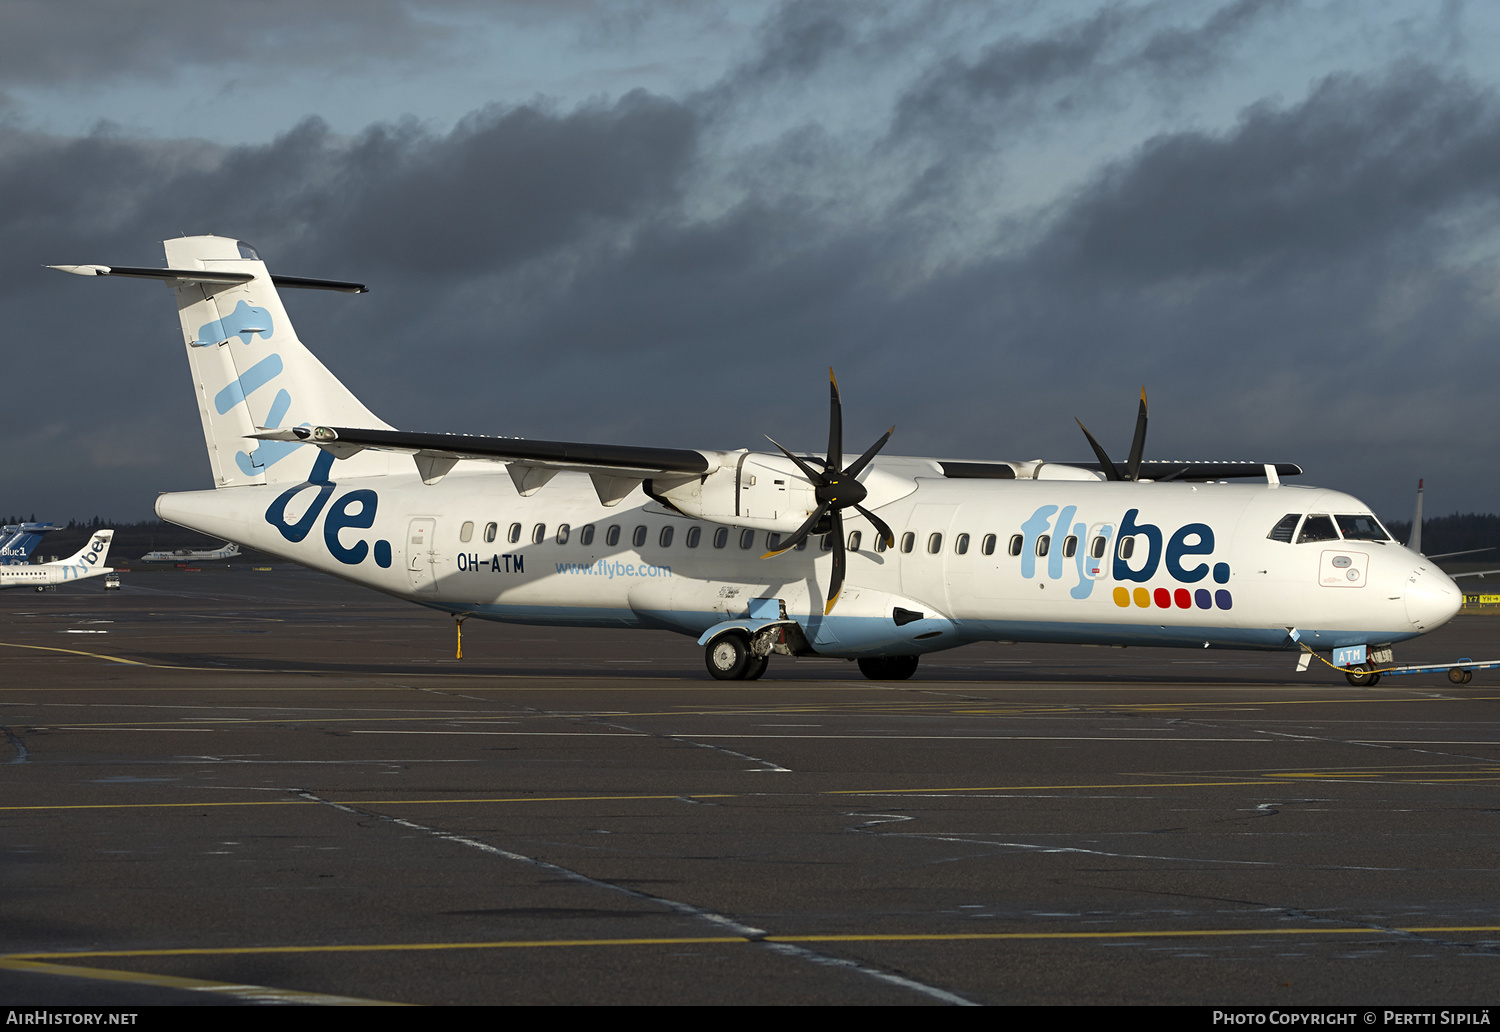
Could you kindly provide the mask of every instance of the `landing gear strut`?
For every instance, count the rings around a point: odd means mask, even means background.
[[[908,680],[916,671],[919,661],[919,656],[905,656],[873,657],[858,659],[858,667],[867,679],[876,680]]]

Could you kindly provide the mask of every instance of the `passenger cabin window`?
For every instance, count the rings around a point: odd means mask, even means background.
[[[701,540],[701,527],[694,526],[689,529],[684,540],[687,548],[697,548]]]
[[[957,535],[955,542],[955,550],[956,554],[962,555],[967,553],[970,542],[970,536],[966,533]]]
[[[1050,549],[1050,535],[1039,535],[1036,541],[1035,554],[1039,557],[1047,556]]]
[[[670,526],[662,527],[659,537],[659,543],[660,547],[665,548],[670,547],[672,543],[674,535],[674,528]]]
[[[1288,514],[1281,518],[1267,535],[1269,540],[1285,543],[1292,543],[1296,527],[1301,518],[1301,514]]]
[[[988,556],[993,554],[996,548],[997,542],[997,536],[993,534],[987,534],[982,538],[981,548],[982,554]]]
[[[781,548],[781,534],[777,533],[768,533],[767,540],[767,545],[768,551],[775,551]]]
[[[1022,535],[1016,534],[1011,537],[1008,546],[1008,551],[1010,556],[1015,557],[1020,555],[1024,544]]]
[[[826,552],[831,551],[833,547],[834,537],[833,533],[830,532],[821,536],[820,543],[820,550]]]
[[[742,550],[749,550],[754,546],[755,531],[747,529],[741,532],[739,541],[739,545]]]
[[[494,521],[486,524],[483,534],[485,543],[491,543],[495,541],[498,531],[498,525]]]
[[[1120,540],[1118,551],[1119,558],[1123,560],[1129,560],[1133,555],[1135,538],[1132,536],[1126,536]]]
[[[511,543],[516,543],[520,541],[522,529],[522,525],[518,522],[511,525],[508,532],[508,541]]]
[[[725,548],[727,544],[729,532],[727,528],[720,527],[715,530],[713,537],[713,547],[720,549]]]
[[[621,534],[621,529],[619,525],[611,525],[606,532],[606,544],[611,547],[618,545]]]
[[[533,543],[542,543],[546,536],[546,527],[544,523],[539,523],[534,526],[531,539]]]
[[[1094,538],[1091,544],[1090,553],[1091,557],[1097,559],[1102,559],[1107,548],[1107,539],[1102,535]]]
[[[929,537],[927,544],[927,550],[929,554],[937,554],[941,551],[943,538],[942,533],[932,533]]]
[[[1324,541],[1339,540],[1339,536],[1332,519],[1328,515],[1318,514],[1312,514],[1307,517],[1297,538],[1297,544]]]
[[[1359,514],[1357,515],[1336,515],[1336,520],[1345,540],[1388,541],[1391,537],[1371,514]]]
[[[570,525],[563,524],[558,526],[556,533],[556,543],[560,545],[568,544],[571,532]]]
[[[594,539],[595,529],[594,525],[589,524],[583,527],[580,531],[580,544],[584,546],[588,546],[592,545]]]
[[[1063,545],[1063,555],[1068,558],[1073,558],[1076,554],[1078,542],[1078,538],[1074,535],[1070,535],[1065,538]]]
[[[901,551],[905,553],[913,552],[915,537],[914,533],[908,531],[902,535],[901,542]]]
[[[634,547],[640,547],[644,545],[646,541],[648,530],[646,526],[640,525],[635,528],[632,535],[632,542]]]
[[[878,532],[874,542],[874,550],[877,552],[882,552],[886,551],[888,547],[885,538],[881,535]]]
[[[862,535],[861,531],[856,530],[850,532],[848,539],[848,551],[853,552],[857,552],[861,549]]]
[[[475,526],[473,521],[467,521],[462,524],[459,536],[461,542],[465,543],[469,542],[472,538]]]

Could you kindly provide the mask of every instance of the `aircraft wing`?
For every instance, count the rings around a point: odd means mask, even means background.
[[[1162,460],[1141,462],[1140,475],[1142,479],[1159,482],[1172,481],[1204,481],[1267,476],[1268,467],[1274,469],[1278,476],[1296,476],[1305,472],[1299,465],[1292,463],[1266,463],[1243,461]],[[938,463],[947,479],[1012,479],[1017,477],[1017,464],[1002,462],[970,462],[942,460]],[[1102,472],[1104,468],[1099,462],[1069,462],[1065,463],[1036,463],[1020,464],[1036,467],[1043,465]],[[1034,468],[1030,474],[1022,472],[1022,476],[1039,475]]]
[[[580,472],[590,475],[602,503],[613,506],[643,481],[665,478],[681,482],[711,473],[723,465],[712,454],[693,450],[626,446],[374,429],[306,426],[258,432],[252,438],[312,443],[342,459],[365,449],[411,453],[424,483],[435,484],[461,460],[504,461],[520,493],[527,496],[543,486],[558,472]]]

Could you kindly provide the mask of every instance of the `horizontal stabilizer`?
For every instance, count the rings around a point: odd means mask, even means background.
[[[187,283],[230,286],[250,282],[255,277],[248,273],[94,265],[53,265],[48,268],[83,276],[118,276],[159,280],[174,286]],[[275,275],[269,277],[275,286],[289,288],[321,289],[354,293],[368,292],[365,285],[353,282]]]

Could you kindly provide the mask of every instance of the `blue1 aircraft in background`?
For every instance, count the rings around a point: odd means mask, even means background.
[[[1239,463],[1143,462],[1144,393],[1131,457],[1122,469],[1089,437],[1098,465],[1021,461],[963,461],[878,455],[890,432],[846,465],[837,384],[833,383],[827,452],[682,450],[399,431],[377,418],[298,340],[279,298],[278,286],[364,291],[358,284],[270,275],[254,249],[232,239],[203,235],[165,241],[167,269],[56,265],[78,275],[153,278],[173,289],[216,489],[160,495],[155,511],[165,521],[228,539],[450,614],[519,623],[668,629],[697,637],[715,678],[759,678],[772,654],[846,657],[871,678],[909,678],[921,655],[983,640],[1273,650],[1339,651],[1352,681],[1367,684],[1379,674],[1354,663],[1446,623],[1462,605],[1459,589],[1436,565],[1393,541],[1365,503],[1338,491],[1280,484],[1297,467]],[[1229,484],[1226,478],[1264,475],[1266,483]]]
[[[26,564],[44,534],[59,529],[57,525],[50,523],[23,522],[18,524],[4,525],[0,530],[0,565]]]

